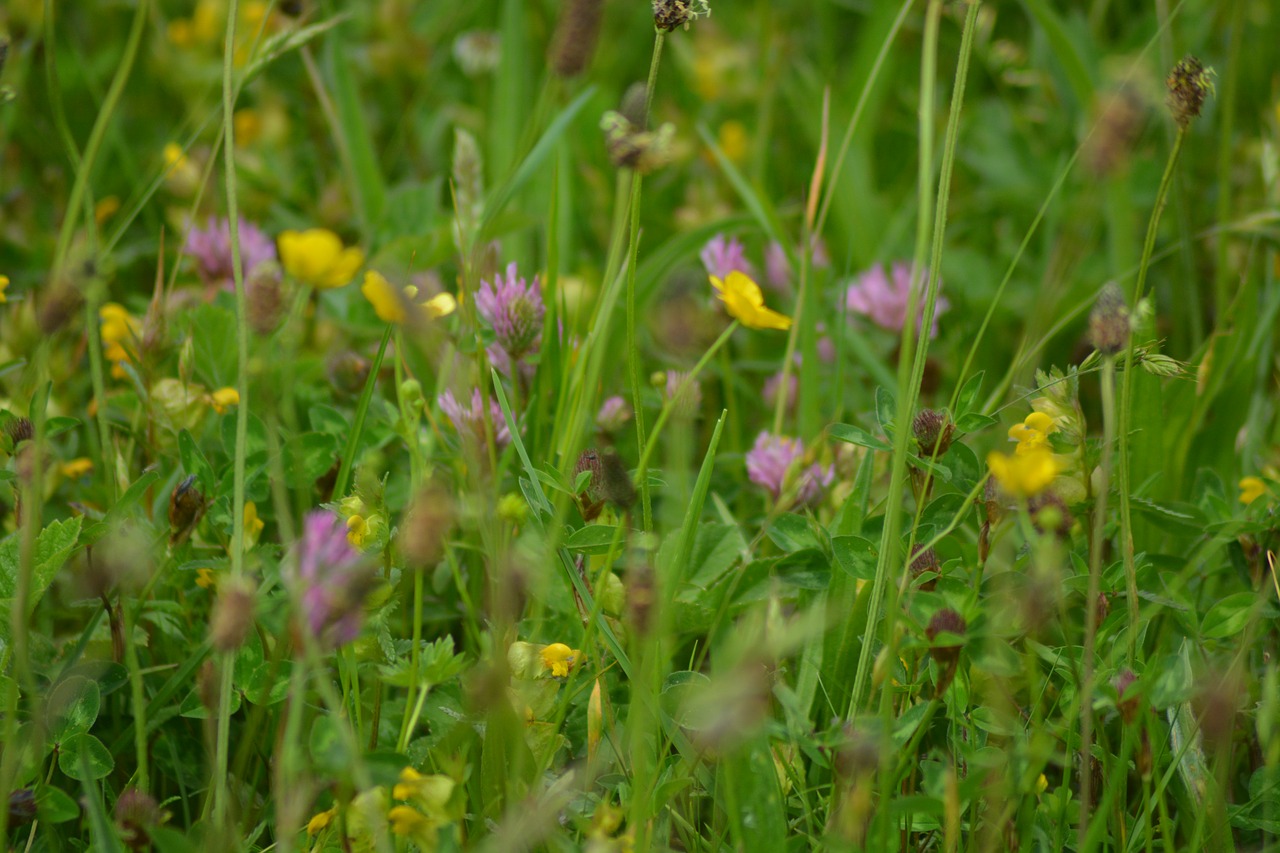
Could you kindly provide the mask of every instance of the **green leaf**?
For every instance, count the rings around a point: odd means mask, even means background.
[[[761,734],[733,753],[721,764],[717,787],[717,798],[730,818],[731,833],[737,841],[736,848],[751,853],[777,853],[786,849],[788,836],[787,811],[779,785],[778,774],[768,737]]]
[[[81,425],[81,421],[77,418],[71,417],[60,416],[49,418],[45,424],[45,438],[50,439],[59,436],[75,429]]]
[[[51,785],[44,785],[36,792],[36,801],[38,814],[40,821],[51,824],[61,823],[76,819],[80,814],[80,808],[72,797],[58,788]]]
[[[228,310],[213,304],[202,304],[189,313],[188,333],[191,339],[193,356],[191,363],[201,381],[211,388],[220,388],[234,385],[236,377],[237,342],[235,316]]]
[[[1240,592],[1226,597],[1214,603],[1205,616],[1201,628],[1202,637],[1213,639],[1223,639],[1234,636],[1242,632],[1249,620],[1253,610],[1260,600],[1254,592]]]
[[[870,541],[858,536],[836,536],[831,541],[832,547],[837,565],[848,574],[859,580],[872,580],[875,575],[878,552],[877,546]]]
[[[957,421],[965,415],[971,412],[976,403],[986,371],[980,371],[967,379],[956,396],[955,409],[955,417]]]
[[[828,428],[828,434],[834,439],[875,450],[887,452],[892,452],[893,448],[890,443],[873,435],[860,427],[848,424],[834,424]]]
[[[217,479],[210,463],[196,444],[194,439],[187,430],[183,428],[178,435],[179,453],[183,468],[187,473],[195,475],[202,490],[207,494],[213,490],[217,483]]]
[[[883,386],[877,386],[875,393],[876,413],[878,422],[883,433],[887,436],[892,436],[895,428],[896,406],[895,394]]]
[[[977,432],[987,428],[997,423],[997,419],[974,412],[969,412],[957,418],[956,423],[956,428],[960,434],[969,434]]]
[[[338,453],[339,439],[330,433],[309,432],[294,437],[285,445],[283,457],[284,469],[290,483],[296,487],[308,487],[331,468]]]
[[[102,742],[92,735],[79,732],[60,744],[58,763],[62,772],[70,778],[82,781],[101,779],[111,773],[115,766],[113,757]]]
[[[591,524],[573,532],[566,540],[565,545],[569,550],[590,555],[599,555],[607,553],[616,535],[620,546],[625,537],[617,536],[617,527],[607,525]]]
[[[81,528],[82,518],[77,516],[70,519],[51,522],[38,536],[36,543],[29,589],[28,612],[32,611],[52,582],[54,577],[75,549]],[[19,534],[14,533],[0,543],[0,612],[11,613],[13,599],[16,594],[18,574],[20,569]],[[9,619],[0,620],[0,637],[9,637]]]
[[[54,688],[49,697],[46,712],[55,741],[64,741],[74,734],[85,733],[91,729],[99,714],[101,701],[99,687],[97,683],[83,676],[71,676],[64,679]]]

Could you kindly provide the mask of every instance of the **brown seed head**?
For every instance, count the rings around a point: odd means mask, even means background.
[[[400,546],[409,564],[420,569],[430,568],[441,558],[446,540],[455,520],[454,502],[448,491],[435,484],[426,487],[418,494],[405,516],[399,532]]]
[[[919,588],[931,592],[936,586],[937,577],[940,573],[941,564],[934,548],[924,548],[918,545],[913,548],[913,558],[910,564],[910,571],[913,579],[918,578],[923,575],[928,574],[933,575],[920,584]]]
[[[913,434],[919,445],[920,457],[928,459],[942,456],[950,446],[955,428],[946,413],[931,409],[922,409],[915,417],[912,424]]]
[[[242,646],[254,622],[255,610],[255,590],[253,584],[243,577],[238,580],[227,580],[220,584],[210,620],[210,635],[213,647],[220,652],[234,651]]]
[[[1085,147],[1085,165],[1095,178],[1105,178],[1119,171],[1127,161],[1142,129],[1144,117],[1144,104],[1132,89],[1124,88],[1102,96],[1098,104],[1097,119],[1095,128]]]
[[[926,636],[931,645],[930,654],[941,668],[954,665],[958,661],[962,644],[948,638],[938,639],[948,634],[963,638],[967,629],[966,621],[960,614],[948,607],[935,612],[926,629]]]
[[[549,59],[553,72],[562,77],[573,77],[583,72],[590,63],[598,41],[603,11],[603,0],[566,0],[553,41]]]
[[[1130,313],[1124,298],[1118,286],[1113,282],[1103,288],[1090,315],[1089,324],[1090,341],[1095,348],[1106,355],[1113,355],[1124,349],[1128,342],[1130,333]]]
[[[9,795],[8,802],[8,826],[12,828],[25,825],[33,820],[37,813],[37,806],[34,791],[28,788],[13,790]]]
[[[25,441],[34,440],[34,424],[27,417],[17,417],[7,423],[5,427],[5,432],[11,443],[11,447],[16,448],[21,442]]]
[[[278,328],[281,318],[284,299],[282,289],[282,271],[280,266],[272,261],[257,264],[249,273],[245,285],[249,324],[255,333],[264,337],[269,336]]]
[[[1136,674],[1131,669],[1123,669],[1112,682],[1118,694],[1117,707],[1125,723],[1130,725],[1136,721],[1140,708],[1140,698],[1135,690],[1130,690],[1138,681]]]
[[[1204,103],[1208,96],[1214,89],[1212,79],[1213,73],[1212,69],[1206,69],[1202,62],[1194,56],[1188,55],[1175,65],[1166,79],[1167,96],[1166,103],[1176,123],[1183,128],[1187,127],[1193,119],[1199,116]]]
[[[1073,518],[1062,498],[1049,490],[1030,499],[1028,503],[1028,511],[1034,527],[1042,535],[1051,534],[1064,539],[1069,533],[1073,522]]]
[[[116,803],[114,814],[116,824],[120,831],[121,838],[129,849],[134,851],[149,850],[151,846],[150,831],[164,822],[166,816],[152,797],[136,788],[130,788],[122,792]]]

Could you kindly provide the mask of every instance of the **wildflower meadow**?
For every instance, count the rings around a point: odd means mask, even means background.
[[[680,852],[1280,851],[1280,3],[1261,0],[8,0],[0,8],[0,848],[6,851]]]

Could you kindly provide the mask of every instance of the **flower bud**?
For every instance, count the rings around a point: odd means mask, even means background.
[[[1137,719],[1140,708],[1141,697],[1138,690],[1132,689],[1138,680],[1136,675],[1132,670],[1124,669],[1114,678],[1113,685],[1118,694],[1117,707],[1123,719],[1126,724],[1133,724]]]
[[[170,545],[179,544],[187,539],[204,514],[207,504],[205,495],[200,489],[195,475],[190,475],[177,485],[171,494],[168,512],[168,518],[170,525]]]
[[[573,77],[585,70],[590,63],[598,41],[603,11],[603,0],[567,0],[556,30],[549,59],[553,72],[562,77]]]
[[[600,514],[604,505],[604,501],[601,495],[602,463],[596,450],[589,448],[581,453],[576,464],[574,473],[575,485],[578,477],[585,473],[590,473],[590,478],[583,492],[577,495],[577,499],[584,521],[592,523]]]
[[[6,422],[5,433],[9,441],[11,450],[16,448],[21,442],[34,440],[34,426],[30,419],[23,417],[18,417]]]
[[[930,644],[930,654],[938,666],[939,676],[936,685],[936,695],[941,695],[949,686],[956,672],[967,626],[963,616],[948,607],[935,612],[926,629],[926,636]],[[950,635],[960,638],[960,643],[945,636]]]
[[[940,574],[941,565],[936,552],[933,548],[923,548],[918,545],[913,548],[913,558],[910,564],[910,572],[913,579],[919,578],[924,575],[931,575],[921,583],[918,588],[928,591],[935,590],[937,578]]]
[[[283,271],[278,263],[270,261],[257,264],[249,271],[245,284],[248,323],[256,334],[265,337],[273,333],[278,327],[281,321],[284,298],[283,289]]]
[[[711,15],[711,11],[707,0],[653,0],[653,11],[655,27],[659,30],[669,32],[681,27],[688,28],[689,23],[694,19]]]
[[[116,803],[114,814],[116,824],[120,831],[120,838],[130,850],[139,851],[151,849],[150,831],[163,823],[167,817],[153,798],[137,788],[130,788],[122,792]]]
[[[10,828],[21,826],[31,822],[37,814],[37,806],[34,791],[28,788],[13,790],[8,797],[8,824]]]

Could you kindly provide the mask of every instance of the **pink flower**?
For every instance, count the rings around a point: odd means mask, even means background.
[[[604,433],[614,433],[619,432],[631,417],[632,413],[630,406],[622,396],[612,396],[605,400],[598,413],[596,420],[598,428]]]
[[[834,479],[834,465],[824,467],[815,462],[800,472],[796,481],[789,480],[788,476],[801,461],[804,454],[803,441],[783,436],[775,436],[763,430],[757,437],[752,449],[746,455],[746,465],[750,481],[762,487],[776,500],[780,499],[785,487],[791,482],[797,482],[795,503],[797,507],[813,506],[821,501],[827,488]]]
[[[232,286],[233,274],[229,218],[216,219],[209,217],[207,229],[191,228],[188,232],[184,250],[195,260],[198,273],[205,285]],[[260,264],[277,260],[275,244],[265,233],[253,224],[241,219],[239,225],[239,237],[242,266],[246,276]]]
[[[485,436],[485,418],[482,394],[478,388],[473,390],[469,408],[463,408],[451,391],[446,391],[437,399],[441,409],[447,415],[460,436],[468,437],[483,443]],[[489,422],[494,425],[494,439],[500,449],[507,446],[512,438],[498,402],[492,396],[489,401]]]
[[[498,344],[515,360],[530,352],[536,351],[539,345],[545,308],[541,294],[540,281],[535,275],[531,283],[517,276],[517,264],[513,262],[508,265],[505,278],[500,274],[491,281],[483,281],[475,299],[478,314],[494,331]]]
[[[717,234],[704,247],[700,253],[700,258],[709,275],[725,280],[731,271],[738,270],[754,280],[756,276],[752,265],[746,260],[743,244],[734,237],[727,238],[722,234]]]
[[[668,370],[665,375],[664,400],[671,402],[673,413],[685,417],[689,417],[697,413],[701,406],[703,398],[701,384],[698,380],[693,379],[681,390],[681,385],[688,375],[686,371]]]
[[[303,621],[310,632],[325,649],[333,649],[352,641],[359,635],[363,617],[364,600],[377,581],[376,573],[363,555],[352,547],[348,540],[347,527],[337,515],[327,511],[315,511],[307,514],[294,568],[287,578],[301,607]]]
[[[896,262],[892,265],[891,274],[886,274],[883,265],[877,264],[859,276],[846,292],[846,303],[849,311],[867,316],[878,325],[887,330],[900,332],[905,324],[910,294],[911,278],[911,266],[904,262]],[[949,302],[939,294],[936,304],[935,315],[929,337],[936,337],[938,333],[938,319],[949,307]],[[922,320],[924,309],[924,287],[927,277],[927,270],[921,274],[917,324]]]
[[[766,250],[765,263],[768,281],[772,288],[780,292],[787,292],[791,285],[792,269],[783,246],[778,241],[771,241]],[[825,242],[815,236],[812,240],[811,268],[827,268],[831,265]]]

